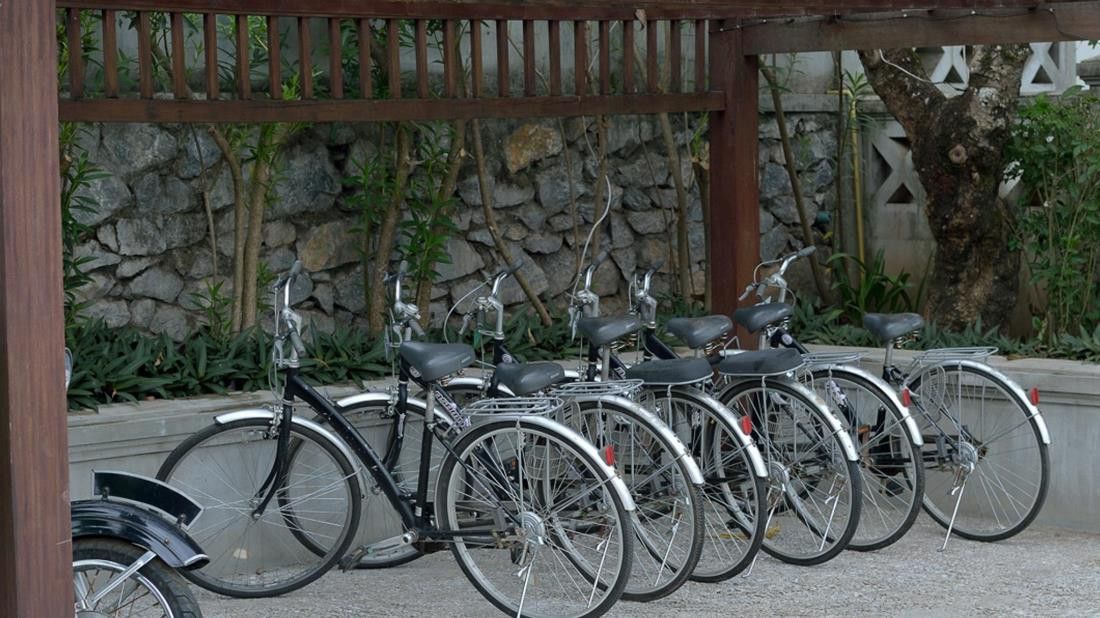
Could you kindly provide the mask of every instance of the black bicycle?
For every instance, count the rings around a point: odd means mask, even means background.
[[[204,526],[191,532],[211,556],[208,567],[185,574],[196,584],[219,593],[240,597],[274,596],[305,586],[339,562],[344,568],[359,564],[364,557],[426,553],[450,547],[465,575],[492,604],[515,616],[597,616],[607,611],[621,595],[630,573],[634,534],[630,523],[634,506],[623,482],[591,446],[575,432],[550,419],[563,403],[550,397],[487,401],[460,408],[442,387],[442,379],[472,363],[475,354],[470,346],[405,342],[399,345],[400,376],[396,393],[383,393],[398,439],[404,434],[403,418],[420,417],[421,454],[416,478],[396,478],[388,453],[379,454],[336,405],[304,381],[299,371],[299,358],[306,352],[300,336],[301,317],[289,307],[289,291],[300,264],[275,284],[274,391],[282,396],[278,406],[227,413],[179,445],[162,465],[157,477],[187,490],[205,506]],[[361,475],[368,495],[383,495],[386,513],[368,513],[367,522],[400,520],[401,528],[393,537],[372,539],[347,553],[360,526],[363,498]],[[295,409],[299,399],[328,425],[301,418]],[[408,396],[410,381],[427,391],[426,402]],[[442,464],[433,460],[433,443],[442,449]],[[429,499],[430,476],[434,478],[434,501]]]

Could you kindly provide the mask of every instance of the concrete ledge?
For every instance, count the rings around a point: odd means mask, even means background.
[[[994,356],[989,363],[1014,379],[1026,390],[1036,386],[1040,393],[1040,406],[1052,438],[1051,453],[1052,473],[1050,491],[1039,521],[1046,525],[1100,533],[1100,472],[1094,453],[1100,444],[1100,366],[1081,362],[1045,359],[1010,359]],[[172,448],[191,434],[207,425],[217,413],[235,409],[263,406],[273,403],[269,392],[104,406],[95,414],[69,416],[71,496],[75,498],[88,496],[92,469],[118,469],[153,475]],[[876,373],[881,370],[882,349],[812,346],[817,351],[866,351],[863,367]],[[353,385],[323,389],[329,397],[337,398],[361,391]],[[912,358],[912,352],[897,352],[895,362],[904,367]],[[390,381],[380,381],[366,385],[373,390],[384,388]],[[569,367],[576,367],[576,360],[562,362]]]

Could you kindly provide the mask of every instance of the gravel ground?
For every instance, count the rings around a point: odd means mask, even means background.
[[[793,616],[847,616],[858,615],[925,616],[1021,615],[1068,616],[1100,616],[1100,536],[1077,532],[1033,528],[1012,539],[993,544],[975,543],[954,538],[945,553],[936,552],[942,541],[942,529],[923,516],[913,530],[896,545],[876,553],[846,552],[826,565],[808,568],[786,565],[762,554],[752,573],[721,584],[687,584],[670,597],[648,604],[620,602],[608,616],[623,617],[688,616],[695,618],[739,614]],[[441,552],[392,570],[378,571],[332,572],[308,587],[278,599],[232,600],[199,591],[199,600],[206,617],[399,616],[476,617],[501,615],[471,587],[448,552]]]

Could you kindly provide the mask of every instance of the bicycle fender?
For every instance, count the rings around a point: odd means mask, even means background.
[[[687,451],[681,440],[672,432],[668,425],[653,413],[634,401],[619,396],[597,395],[589,395],[585,396],[571,396],[566,400],[585,403],[597,403],[611,407],[627,408],[640,417],[667,442],[671,445],[676,459],[684,462],[688,472],[690,481],[695,485],[704,485],[704,478],[694,459]]]
[[[615,469],[608,465],[600,455],[594,446],[574,430],[556,421],[541,416],[531,415],[501,414],[488,417],[486,422],[507,421],[513,421],[520,425],[535,425],[551,431],[563,434],[572,442],[574,447],[583,452],[600,466],[610,477],[612,490],[618,495],[626,510],[632,512],[636,510],[636,505],[625,483],[620,477]]]
[[[882,393],[886,395],[892,406],[901,411],[906,430],[910,437],[910,440],[914,446],[923,446],[924,442],[916,423],[910,414],[908,408],[901,404],[897,396],[896,390],[879,377],[856,366],[829,364],[831,365],[810,366],[815,371],[820,370],[831,371],[856,375],[874,384]]]
[[[841,422],[835,415],[830,412],[826,403],[821,397],[806,387],[796,382],[788,382],[788,385],[801,392],[806,398],[815,403],[826,420],[829,424],[833,434],[838,437],[845,452],[846,459],[854,462],[859,460],[859,456],[849,433]]]
[[[734,434],[741,445],[748,453],[755,474],[761,478],[768,478],[768,472],[758,448],[753,439],[744,433],[738,418],[732,411],[711,395],[691,386],[676,386],[671,388],[671,391],[680,395],[691,398],[711,409],[727,425],[727,429],[732,428]]]
[[[74,542],[84,538],[110,538],[119,539],[155,553],[162,561],[172,568],[189,570],[202,567],[209,561],[208,557],[189,535],[173,524],[155,513],[128,504],[101,499],[91,499],[71,502],[71,534]]]
[[[392,398],[390,394],[386,392],[364,392],[341,399],[335,402],[338,408],[343,408],[362,403],[377,402],[391,402]],[[409,408],[417,410],[426,417],[427,404],[425,400],[410,396],[407,399],[406,404]],[[444,413],[440,407],[434,407],[434,415],[436,422],[442,423],[448,426],[452,425],[453,421]],[[463,378],[466,379],[476,380],[479,378]]]
[[[967,360],[952,361],[952,363],[970,367],[985,372],[1002,381],[1026,408],[1028,413],[1028,418],[1035,420],[1043,444],[1050,445],[1051,441],[1049,431],[1040,410],[1033,404],[1020,386],[1013,380],[1003,373],[986,364]]]
[[[316,432],[338,449],[341,453],[354,468],[358,468],[358,460],[344,442],[328,429],[313,421],[296,416],[292,418],[292,425],[308,428]],[[258,408],[231,412],[216,416],[214,420],[216,424],[223,425],[242,420],[249,420],[256,419],[271,420],[275,419],[275,413],[269,409]]]

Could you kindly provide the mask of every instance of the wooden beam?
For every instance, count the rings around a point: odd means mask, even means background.
[[[605,95],[611,94],[611,67],[610,62],[611,50],[610,21],[603,20],[599,22],[598,31],[599,42],[598,57],[599,85],[599,90],[600,94]]]
[[[421,19],[415,22],[415,42],[414,46],[417,87],[417,96],[420,98],[427,98],[429,93],[428,72],[428,59],[427,20]]]
[[[329,67],[330,93],[333,98],[343,98],[344,94],[342,60],[342,41],[341,24],[339,18],[331,18],[328,20],[329,30]]]
[[[235,15],[236,67],[236,91],[239,99],[251,99],[249,29],[247,15]]]
[[[142,100],[137,99],[60,101],[60,112],[62,121],[101,122],[184,122],[207,123],[246,122],[359,122],[570,116],[606,114],[647,114],[661,112],[703,112],[721,109],[725,100],[721,92],[683,94],[588,96],[548,96],[523,98],[395,100],[363,100],[357,99],[290,101],[273,101],[260,99],[204,102],[200,101]]]
[[[667,51],[667,61],[669,69],[669,92],[676,93],[682,91],[682,22],[675,20],[669,21],[669,48]]]
[[[587,72],[588,64],[588,34],[586,21],[578,20],[574,22],[574,58],[575,96],[584,96],[588,94],[588,76]]]
[[[707,59],[706,50],[707,22],[704,20],[696,20],[694,31],[694,52],[693,56],[694,68],[694,89],[698,92],[706,91],[706,69]]]
[[[497,70],[498,76],[498,97],[508,97],[510,93],[509,77],[510,77],[508,40],[509,42],[508,22],[505,20],[497,20],[495,25],[496,37]]]
[[[743,23],[745,54],[762,55],[775,53],[909,47],[931,47],[962,44],[1004,44],[1043,41],[1100,40],[1100,2],[1068,2],[1051,4],[1042,8],[988,9],[980,12],[943,10],[926,11],[916,10],[894,11],[887,13],[879,12],[840,18],[808,18]]]
[[[561,21],[554,20],[549,22],[548,32],[549,46],[549,88],[551,96],[560,96],[562,92],[561,34]]]
[[[634,68],[635,56],[635,28],[633,20],[625,20],[621,24],[623,31],[623,70],[622,74],[623,88],[623,92],[627,94],[631,94],[635,92]]]
[[[535,40],[535,22],[531,20],[525,20],[523,23],[523,50],[524,84],[524,95],[530,97],[536,96],[537,92],[536,73]]]
[[[283,93],[281,73],[282,64],[281,53],[281,34],[279,30],[278,18],[274,16],[268,16],[266,21],[267,29],[269,56],[268,60],[269,68],[269,97],[275,100],[283,99]]]
[[[217,28],[217,14],[209,13],[203,16],[204,48],[204,68],[206,88],[206,99],[216,101],[219,97],[219,74],[217,41],[218,37]]]
[[[304,99],[312,99],[314,95],[313,88],[313,72],[310,21],[309,17],[299,17],[297,25],[298,35],[299,79],[301,90],[300,96]]]
[[[70,90],[71,97],[75,99],[82,98],[85,66],[83,56],[81,24],[80,19],[80,9],[68,9],[66,13],[67,20],[66,27],[67,40]]]
[[[387,67],[389,94],[391,99],[401,99],[401,94],[400,45],[399,40],[399,22],[395,19],[389,19],[386,23],[387,45]]]
[[[104,10],[102,14],[103,20],[103,50],[104,84],[105,96],[112,98],[117,97],[119,93],[118,58],[117,31],[116,13],[112,10]]]
[[[471,91],[474,98],[479,98],[483,96],[484,92],[483,45],[483,28],[481,19],[474,19],[470,21],[470,35],[471,79],[472,82]]]
[[[66,411],[63,381],[64,318],[63,313],[58,153],[56,10],[52,0],[0,1],[0,280],[4,285],[0,298],[0,454],[0,606],[0,617],[66,617],[73,613]]]
[[[283,16],[317,16],[350,18],[367,17],[385,19],[449,18],[468,19],[550,20],[554,19],[615,20],[631,19],[640,10],[653,19],[714,19],[750,16],[805,15],[830,15],[842,13],[877,11],[894,8],[926,9],[963,8],[970,10],[1012,7],[1056,6],[1073,0],[961,0],[809,0],[785,2],[772,0],[633,0],[629,2],[610,2],[606,0],[396,0],[326,0],[320,9],[317,0],[59,0],[58,7],[102,9],[108,7],[123,10],[177,10],[194,13],[251,14],[275,14]]]
[[[173,93],[177,99],[189,99],[185,61],[184,34],[184,25],[183,14],[179,12],[172,12],[171,17],[171,53]]]
[[[738,305],[740,290],[749,283],[760,256],[758,168],[758,57],[743,55],[743,32],[711,29],[710,74],[712,87],[724,90],[724,109],[712,112],[709,119],[710,145],[710,181],[709,220],[705,222],[713,240],[709,245],[707,263],[711,273],[711,293],[713,312],[729,315]],[[743,347],[754,347],[755,339],[739,329],[739,338]]]
[[[138,49],[139,83],[140,97],[148,99],[152,98],[154,90],[152,65],[153,61],[152,56],[151,22],[149,11],[144,11],[138,14]]]
[[[372,34],[369,20],[365,18],[359,18],[357,22],[359,69],[360,91],[360,96],[365,99],[369,99],[373,97],[373,77],[371,69],[371,56]]]
[[[458,84],[457,79],[461,60],[460,56],[461,52],[458,43],[456,21],[450,19],[445,21],[444,27],[443,48],[444,78],[444,96],[452,98],[458,95]]]
[[[658,22],[654,20],[648,20],[645,27],[646,33],[646,69],[647,91],[651,93],[655,93],[660,92],[659,76],[658,69]]]

